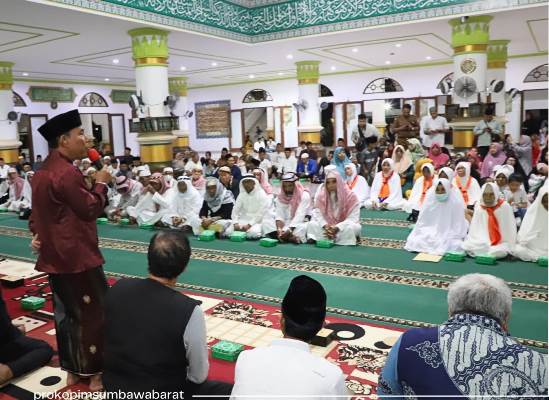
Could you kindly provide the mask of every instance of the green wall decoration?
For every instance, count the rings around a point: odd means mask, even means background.
[[[113,103],[128,103],[130,99],[131,95],[135,94],[135,91],[131,90],[123,90],[113,89],[110,95],[109,96],[111,99]]]
[[[142,21],[253,43],[360,28],[446,16],[492,11],[516,6],[516,0],[500,0],[496,2],[483,0],[292,0],[274,3],[245,6],[226,0],[143,0],[49,0],[49,1]],[[547,0],[521,0],[520,5],[544,4]]]
[[[61,102],[72,103],[76,96],[76,94],[73,88],[51,87],[35,86],[31,86],[28,90],[27,94],[30,99],[34,102]]]

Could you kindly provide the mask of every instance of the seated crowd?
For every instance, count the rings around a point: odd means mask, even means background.
[[[405,123],[409,108],[405,104],[403,114],[383,137],[362,113],[352,136],[354,148],[347,148],[341,138],[337,148],[324,154],[309,142],[292,149],[262,138],[241,148],[241,154],[234,154],[223,148],[217,161],[209,151],[202,158],[193,150],[175,155],[172,165],[154,173],[127,149],[121,158],[105,156],[93,165],[89,158],[74,162],[89,184],[93,184],[97,168],[107,169],[114,178],[109,186],[109,204],[105,209],[105,216],[114,223],[126,218],[131,225],[168,227],[199,235],[205,230],[214,230],[221,239],[243,231],[248,239],[267,237],[296,244],[330,240],[339,245],[355,245],[360,237],[360,209],[382,210],[405,210],[409,215],[408,220],[416,223],[408,238],[405,248],[410,251],[443,255],[447,251],[465,251],[471,256],[488,255],[500,258],[510,255],[529,261],[547,252],[547,224],[538,224],[534,216],[547,211],[547,146],[543,135],[520,136],[518,143],[513,143],[510,136],[501,136],[501,129],[489,109],[474,131],[479,145],[465,153],[451,152],[444,146],[444,124],[433,130],[433,121],[438,121],[435,110],[421,126]],[[0,207],[26,216],[30,213],[33,166],[22,157],[21,163],[8,167],[0,158]],[[422,131],[422,141],[412,136],[418,130]],[[411,137],[402,139],[407,128]]]

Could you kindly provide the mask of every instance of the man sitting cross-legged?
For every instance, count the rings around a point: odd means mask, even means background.
[[[299,179],[295,173],[289,172],[282,175],[282,189],[276,200],[276,218],[277,236],[280,242],[289,242],[297,244],[302,243],[306,241],[307,226],[310,218],[311,198],[309,191],[302,186],[298,181]]]

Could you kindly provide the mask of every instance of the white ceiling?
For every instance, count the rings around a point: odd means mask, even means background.
[[[295,60],[321,60],[321,74],[338,73],[365,69],[392,68],[405,64],[443,63],[451,61],[450,30],[446,19],[365,30],[344,32],[326,35],[250,45],[186,32],[174,31],[169,35],[170,59],[170,76],[187,75],[191,87],[222,84],[246,81],[276,79],[295,76]],[[0,0],[0,61],[11,61],[15,63],[14,72],[17,80],[37,80],[106,83],[110,84],[133,85],[134,74],[128,30],[142,25],[114,18],[24,1]],[[494,14],[490,32],[493,39],[510,39],[509,54],[513,56],[547,52],[547,36],[548,32],[547,5]],[[112,62],[118,58],[118,65]],[[288,59],[290,53],[294,58]]]

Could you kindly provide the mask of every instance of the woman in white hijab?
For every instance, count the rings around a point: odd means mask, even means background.
[[[495,181],[498,186],[500,196],[505,196],[505,192],[509,189],[508,182],[510,175],[514,173],[514,167],[506,164],[507,165],[498,165],[493,168],[493,176]]]
[[[432,186],[435,175],[435,169],[432,163],[426,163],[421,167],[422,175],[415,182],[409,198],[405,203],[403,208],[407,213],[411,213],[411,216],[407,219],[415,222],[425,200],[428,191]]]
[[[161,221],[166,225],[173,229],[180,229],[184,231],[192,230],[193,234],[198,235],[200,230],[201,219],[199,217],[199,213],[203,203],[203,199],[201,195],[192,184],[191,177],[183,176],[177,177],[177,185],[172,189],[172,193],[169,200],[170,204],[169,211],[162,217]]]
[[[471,256],[486,255],[490,255],[499,258],[506,257],[513,249],[516,242],[517,232],[515,219],[512,208],[505,200],[499,197],[499,189],[495,183],[489,182],[482,186],[480,200],[476,203],[473,216],[468,234],[462,246],[465,251]]]
[[[366,180],[363,176],[357,174],[357,169],[355,163],[350,163],[345,166],[345,180],[347,185],[353,193],[355,193],[359,201],[360,206],[363,207],[370,196],[370,188]]]
[[[463,202],[460,193],[452,189],[450,181],[445,178],[437,178],[433,184],[433,188],[427,194],[424,202],[422,211],[419,216],[414,228],[408,237],[404,248],[408,251],[415,252],[420,252],[437,255],[443,255],[450,251],[462,251],[461,245],[467,234],[469,225],[465,217]]]
[[[470,172],[471,170],[471,162],[459,162],[456,167],[456,173],[453,180],[453,185],[461,192],[464,203],[467,206],[473,206],[480,198],[481,193],[480,186],[477,180],[471,176]]]
[[[456,192],[459,196],[460,199],[462,199],[461,202],[464,209],[465,205],[461,196],[461,193],[454,183],[454,171],[452,168],[448,167],[442,167],[438,172],[438,177],[439,179],[443,178],[447,179],[450,183],[452,191]]]
[[[239,184],[240,191],[233,208],[231,218],[232,222],[231,226],[227,229],[226,234],[229,235],[235,231],[245,232],[248,239],[254,240],[276,231],[275,217],[271,198],[267,195],[257,179],[251,175],[245,175],[241,180]]]
[[[548,225],[547,221],[548,209],[548,183],[546,181],[543,187],[539,190],[538,195],[530,207],[528,208],[519,230],[517,237],[517,243],[515,247],[512,251],[512,255],[525,261],[537,261],[538,257],[547,256],[548,252]]]
[[[365,207],[369,209],[381,209],[394,210],[401,209],[404,204],[404,200],[402,196],[402,189],[399,175],[394,170],[394,163],[392,159],[387,158],[382,161],[382,171],[375,174],[370,193],[370,199],[366,203]]]

